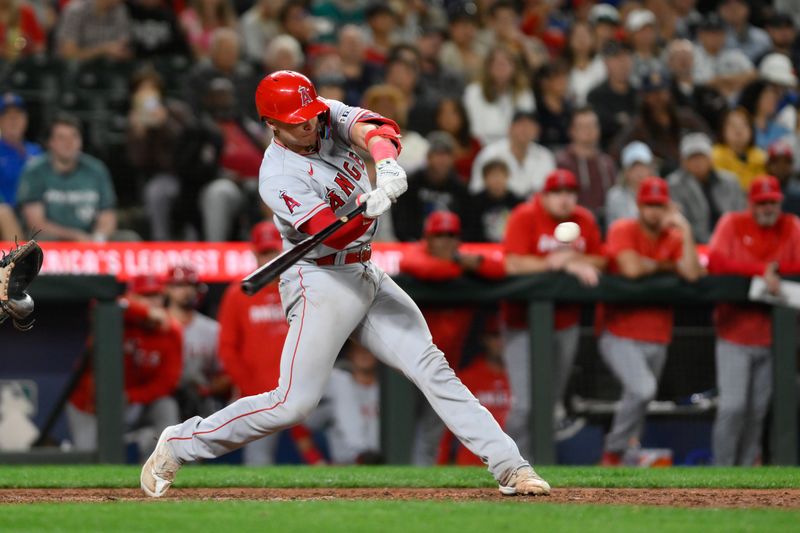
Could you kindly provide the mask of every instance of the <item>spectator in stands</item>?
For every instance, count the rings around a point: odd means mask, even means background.
[[[695,83],[706,85],[720,92],[728,101],[732,103],[745,86],[757,76],[752,62],[740,49],[725,49],[725,25],[716,13],[709,13],[698,28],[697,35],[698,45],[694,49],[694,64],[693,77]]]
[[[679,166],[681,157],[679,147],[680,139],[687,133],[694,131],[709,133],[707,124],[693,110],[678,107],[672,98],[669,88],[669,79],[664,71],[658,70],[649,73],[640,81],[641,101],[639,114],[629,126],[618,134],[611,146],[612,155],[620,154],[621,148],[635,140],[640,140],[649,146],[656,157],[660,160],[659,173],[663,175],[672,171]]]
[[[17,219],[13,208],[9,203],[5,202],[1,192],[0,194],[0,240],[7,241],[13,241],[16,239],[23,239],[24,235]]]
[[[463,80],[470,81],[479,77],[486,52],[485,44],[477,39],[479,25],[476,15],[462,8],[451,16],[449,24],[449,39],[443,44],[439,54],[439,62],[461,74]]]
[[[179,422],[178,406],[172,395],[180,379],[182,364],[182,333],[180,325],[168,315],[164,307],[163,283],[156,275],[143,274],[135,277],[129,282],[127,292],[117,301],[124,310],[123,351],[124,391],[125,400],[124,417],[124,429],[129,432],[147,428],[138,440],[140,457],[147,457],[155,446],[156,437],[165,427]],[[90,368],[81,376],[77,386],[70,398],[66,410],[69,427],[75,449],[82,451],[91,451],[97,448],[97,429],[95,383],[94,371]]]
[[[740,100],[740,105],[747,110],[752,118],[753,128],[755,132],[755,144],[763,150],[767,150],[772,143],[792,136],[793,132],[777,119],[779,108],[781,89],[776,85],[764,79],[757,79],[749,84],[742,92]]]
[[[278,386],[282,349],[288,326],[281,304],[277,283],[272,283],[251,297],[244,294],[238,283],[231,283],[225,291],[217,316],[220,323],[219,342],[219,356],[223,367],[235,387],[237,397],[244,397],[262,393]],[[250,242],[258,266],[262,266],[277,256],[283,247],[280,233],[272,222],[264,221],[254,226],[251,232]],[[273,464],[279,434],[274,434],[245,445],[243,453],[245,465]]]
[[[418,133],[407,129],[408,119],[408,100],[406,96],[401,90],[394,86],[385,84],[371,86],[365,93],[361,105],[364,109],[368,109],[382,116],[393,119],[400,127],[403,140],[403,149],[397,160],[398,162],[409,174],[415,172],[425,165],[428,148],[428,141]]]
[[[602,51],[609,42],[618,42],[618,38],[620,30],[620,15],[616,8],[610,4],[598,3],[591,8],[588,20],[592,28],[595,41],[596,49]]]
[[[417,241],[423,236],[423,222],[427,216],[436,211],[451,211],[463,218],[468,215],[467,211],[470,205],[469,194],[454,170],[454,158],[455,142],[450,134],[442,132],[434,132],[428,137],[429,147],[426,166],[409,176],[409,189],[398,201],[391,213],[396,238],[401,241]]]
[[[121,0],[87,0],[80,2],[69,2],[62,12],[56,37],[57,53],[61,58],[81,60],[104,59],[111,61],[124,61],[131,58],[131,24],[126,7]]]
[[[151,240],[164,241],[179,237],[174,226],[174,206],[181,194],[181,184],[178,171],[179,154],[178,149],[181,138],[192,121],[192,111],[185,103],[171,99],[165,99],[163,93],[163,78],[153,69],[145,67],[134,74],[131,83],[131,106],[128,116],[128,129],[127,136],[128,158],[133,168],[142,174],[146,181],[143,193],[144,206],[150,223],[150,236]],[[185,195],[180,201],[188,200]]]
[[[503,260],[493,257],[463,253],[459,250],[462,227],[460,216],[448,211],[435,211],[425,219],[423,240],[405,253],[400,263],[400,271],[421,280],[431,282],[442,282],[452,280],[467,274],[473,274],[486,279],[501,279],[505,274]],[[471,325],[475,317],[476,307],[469,305],[454,306],[430,304],[422,307],[422,312],[430,329],[434,344],[442,351],[451,367],[455,369],[460,368],[463,349]],[[412,463],[421,466],[434,464],[438,446],[445,428],[431,407],[425,401],[418,416],[412,455]]]
[[[164,3],[164,0],[130,0],[127,5],[130,18],[131,32],[131,45],[134,55],[138,59],[155,58],[167,55],[175,55],[186,56],[190,55],[190,50],[185,37],[172,8]]]
[[[511,275],[561,271],[575,276],[583,285],[595,286],[606,261],[602,254],[600,230],[591,212],[577,204],[579,186],[577,178],[568,170],[556,169],[547,176],[542,192],[515,208],[508,222],[504,243],[506,272]],[[504,357],[510,380],[512,395],[512,403],[505,428],[524,454],[528,452],[531,387],[530,378],[530,339],[525,306],[520,304],[505,304],[503,309],[506,326],[504,340],[505,348]],[[563,401],[578,346],[579,336],[580,305],[559,304],[556,308],[554,325],[555,329],[554,402],[556,408],[553,416],[556,433],[569,434],[580,422],[567,417]],[[554,236],[555,226],[564,221],[576,222],[581,228],[581,236],[570,244],[560,243]]]
[[[240,25],[244,56],[251,63],[260,63],[267,44],[275,37],[281,33],[277,18],[278,13],[287,0],[258,0],[242,15]]]
[[[579,186],[578,203],[593,212],[598,219],[602,220],[606,193],[614,184],[618,168],[612,158],[600,150],[600,130],[598,118],[595,112],[588,106],[575,111],[572,117],[569,132],[571,142],[568,146],[556,154],[556,162],[558,167],[570,170],[578,179]]]
[[[280,33],[284,33],[293,37],[300,43],[303,48],[304,52],[308,52],[312,44],[316,37],[315,23],[303,3],[295,2],[286,2],[280,10],[278,16],[278,20],[280,24]]]
[[[337,51],[341,61],[341,72],[346,80],[346,97],[344,101],[347,105],[356,106],[360,103],[364,93],[369,87],[378,83],[382,73],[380,66],[366,60],[367,40],[363,30],[357,26],[349,24],[342,27],[337,33]]]
[[[520,57],[507,48],[498,47],[493,49],[487,54],[479,80],[468,85],[465,90],[463,100],[468,114],[473,136],[485,146],[502,138],[507,132],[515,111],[533,111],[536,105]]]
[[[434,130],[435,111],[438,104],[438,96],[421,80],[420,59],[418,51],[411,45],[399,45],[391,51],[385,67],[385,84],[398,88],[403,94],[407,101],[407,128],[424,136]]]
[[[334,74],[316,78],[314,80],[314,84],[317,90],[317,94],[322,98],[343,101],[346,96],[345,88],[346,82],[345,78],[343,76]]]
[[[589,92],[606,80],[607,74],[605,64],[595,48],[594,36],[588,23],[576,21],[570,29],[568,40],[567,56],[571,68],[569,76],[569,93],[573,104],[577,107],[586,105]]]
[[[318,407],[304,423],[313,430],[324,430],[333,464],[380,464],[385,462],[380,450],[380,384],[378,378],[378,366],[376,358],[367,350],[353,341],[348,341],[343,349],[344,362],[334,367]]]
[[[220,324],[215,320],[201,313],[197,309],[207,290],[206,285],[200,282],[199,271],[192,265],[187,263],[171,267],[167,275],[165,295],[168,314],[182,326],[183,334],[183,356],[182,373],[175,395],[180,409],[181,419],[187,419],[193,416],[208,416],[223,406],[230,392],[230,378],[223,374],[218,353],[218,343]]]
[[[745,205],[744,195],[735,175],[723,170],[715,170],[712,164],[712,147],[710,139],[703,133],[692,133],[683,137],[680,148],[682,166],[667,177],[672,198],[691,225],[694,240],[700,243],[707,243],[718,220],[725,213],[743,209]]]
[[[764,420],[769,407],[772,388],[772,320],[770,307],[757,304],[725,304],[717,304],[715,316],[717,334],[716,355],[717,382],[719,400],[712,438],[714,464],[722,466],[737,465],[751,466],[761,464],[761,444]],[[800,220],[794,215],[781,212],[782,196],[779,180],[772,176],[759,176],[750,185],[748,210],[727,214],[720,220],[709,246],[709,272],[716,274],[732,274],[764,277],[768,292],[775,296],[781,296],[781,276],[800,274]]]
[[[455,169],[465,183],[470,180],[472,173],[472,166],[481,148],[480,142],[472,136],[468,115],[460,99],[454,98],[444,98],[440,102],[436,112],[436,129],[450,134],[456,142],[455,155]]]
[[[715,169],[728,171],[737,177],[742,190],[748,190],[751,182],[756,176],[764,174],[767,157],[766,152],[754,144],[754,137],[749,115],[743,108],[739,107],[728,111],[722,118],[719,142],[713,146],[712,161]]]
[[[367,59],[378,64],[384,64],[391,49],[397,42],[396,34],[397,24],[397,16],[391,4],[388,4],[381,1],[373,1],[367,8],[365,12],[365,16],[370,35],[368,48],[366,54]]]
[[[551,151],[538,143],[540,128],[537,114],[529,112],[515,112],[507,133],[507,137],[491,143],[480,151],[473,165],[470,192],[479,193],[484,189],[483,166],[490,160],[498,159],[505,162],[510,172],[508,187],[510,191],[522,198],[527,198],[542,188],[546,177],[556,166],[555,157]]]
[[[508,187],[510,175],[509,167],[503,160],[494,159],[486,162],[482,167],[482,171],[484,186],[482,191],[472,195],[472,205],[466,237],[467,242],[501,242],[504,236],[508,219],[513,209],[524,200],[512,192]]]
[[[24,166],[29,159],[42,153],[42,149],[38,144],[26,141],[25,136],[28,126],[28,116],[23,99],[19,95],[9,92],[0,96],[0,196],[12,207],[16,205],[16,198],[20,177]]]
[[[717,6],[718,12],[727,25],[725,46],[729,49],[741,50],[753,63],[764,54],[772,46],[769,37],[763,29],[756,27],[749,23],[750,7],[746,0],[721,0]]]
[[[622,386],[622,394],[605,442],[602,465],[612,466],[621,464],[629,452],[636,452],[643,427],[648,404],[656,398],[658,381],[666,361],[668,345],[672,336],[673,310],[662,305],[617,305],[605,304],[599,346],[601,357]],[[610,261],[610,271],[633,280],[662,272],[671,272],[690,282],[697,280],[703,273],[697,254],[690,224],[671,203],[667,183],[659,177],[649,177],[641,183],[637,195],[639,214],[637,218],[617,220],[609,230],[606,246]]]
[[[129,240],[133,237],[117,231],[117,219],[115,211],[116,196],[107,167],[99,160],[82,152],[82,138],[79,121],[70,115],[63,114],[57,116],[50,125],[47,138],[47,153],[31,161],[21,175],[17,198],[26,227],[33,231],[41,231],[40,239],[83,241]]]
[[[492,415],[501,427],[504,426],[511,404],[511,395],[508,375],[503,360],[503,344],[497,317],[489,317],[481,339],[483,350],[466,368],[456,370],[457,375],[462,382]],[[447,430],[439,447],[439,457],[437,464],[450,464],[451,451],[455,451],[454,464],[462,466],[479,466],[483,464],[480,458],[470,452]],[[456,448],[452,450],[454,443]]]
[[[264,72],[273,72],[279,70],[291,70],[300,71],[304,68],[305,62],[305,57],[299,43],[292,37],[288,35],[278,35],[270,41],[263,51],[261,65]]]
[[[794,169],[794,149],[790,143],[783,141],[779,141],[770,145],[766,167],[768,175],[775,176],[781,185],[782,192],[784,197],[782,208],[784,212],[800,216],[800,182]]]
[[[347,24],[353,24],[360,25],[365,22],[366,6],[366,2],[362,0],[320,0],[314,3],[311,13],[316,17],[322,18],[328,21],[333,27],[334,31],[339,29]],[[320,36],[322,40],[327,40],[324,34]]]
[[[616,41],[611,41],[601,50],[607,73],[607,80],[590,91],[587,97],[588,104],[595,110],[600,121],[602,136],[602,146],[607,148],[620,130],[624,130],[632,121],[637,112],[637,94],[630,82],[632,71],[632,62],[630,50],[624,45]]]
[[[769,36],[772,46],[768,53],[780,53],[791,59],[791,64],[796,65],[800,64],[800,43],[797,39],[797,32],[791,14],[780,12],[776,12],[766,20],[764,26]],[[758,65],[760,65],[765,56],[763,56],[753,61]]]
[[[770,53],[764,57],[759,67],[759,78],[771,84],[776,91],[778,99],[775,116],[776,122],[786,128],[792,135],[796,135],[798,120],[797,102],[798,98],[797,89],[798,79],[795,73],[795,69],[789,57],[781,53]]]
[[[634,84],[640,82],[644,74],[655,69],[661,68],[661,63],[658,57],[659,50],[658,45],[658,36],[656,30],[656,18],[653,12],[647,9],[634,9],[628,13],[624,23],[630,45],[633,51],[632,57],[633,61],[632,71]]]
[[[188,41],[195,58],[200,59],[213,56],[214,41],[217,30],[227,29],[235,33],[237,25],[236,13],[230,0],[190,0],[187,7],[179,14],[179,21]],[[237,45],[237,59],[238,57],[238,43]]]
[[[21,56],[28,56],[45,52],[46,36],[38,21],[34,8],[29,5],[18,0],[3,0],[0,4],[0,48],[0,57],[6,61],[12,61]]]
[[[568,79],[569,69],[566,63],[560,60],[556,60],[547,63],[537,71],[537,82],[535,90],[537,109],[541,130],[539,142],[553,151],[570,144],[569,131],[573,111],[573,107],[568,98]]]
[[[622,150],[621,157],[622,168],[620,181],[607,191],[605,203],[605,227],[609,228],[615,221],[624,218],[638,218],[637,193],[641,182],[647,177],[655,175],[652,152],[648,146],[640,141],[633,141]]]
[[[439,54],[445,39],[445,28],[436,26],[423,26],[414,43],[415,47],[419,54],[420,76],[420,82],[431,89],[437,99],[444,97],[460,98],[463,94],[466,81],[448,65],[440,63]]]
[[[227,28],[219,28],[213,32],[210,41],[208,58],[198,62],[186,76],[184,88],[184,98],[195,111],[202,107],[205,96],[208,92],[211,81],[218,78],[226,78],[234,85],[238,111],[249,116],[256,116],[255,107],[253,96],[257,82],[252,69],[247,63],[240,61],[240,44],[239,37],[235,30]]]
[[[259,218],[258,212],[261,201],[258,195],[258,178],[264,151],[267,145],[268,136],[262,125],[254,121],[237,109],[233,85],[227,78],[217,78],[210,83],[204,103],[204,111],[212,119],[222,136],[223,142],[219,162],[223,174],[207,186],[200,195],[200,206],[202,213],[205,239],[213,242],[231,240],[236,228],[242,233],[248,230],[253,220]]]
[[[676,33],[680,38],[687,39],[692,39],[695,35],[695,30],[701,22],[703,17],[696,8],[697,0],[674,0],[671,4],[674,9],[678,19],[675,21]]]
[[[666,64],[671,80],[671,95],[676,104],[680,107],[690,108],[701,116],[714,131],[719,131],[720,123],[720,118],[728,108],[728,103],[721,93],[708,85],[697,83],[694,78],[694,54],[695,46],[688,39],[678,39],[669,43],[666,50]]]
[[[490,6],[488,25],[483,37],[488,46],[494,47],[501,46],[510,50],[519,56],[526,66],[532,69],[538,69],[548,61],[547,49],[538,38],[527,35],[521,31],[521,25],[520,16],[515,3],[509,0],[497,0]]]

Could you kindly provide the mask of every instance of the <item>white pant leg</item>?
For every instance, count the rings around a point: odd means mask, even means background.
[[[97,447],[97,419],[95,414],[80,410],[70,403],[67,403],[66,408],[67,420],[73,444],[76,450],[81,451],[95,451]]]
[[[772,368],[773,362],[771,347],[752,346],[750,350],[751,368],[751,377],[745,427],[741,442],[741,460],[739,464],[743,466],[753,466],[761,456],[764,420],[769,409],[773,385],[773,372]]]
[[[377,294],[363,321],[354,333],[354,339],[368,349],[381,361],[403,372],[423,393],[435,411],[457,438],[471,451],[483,460],[496,479],[501,479],[511,471],[529,463],[522,458],[514,441],[504,433],[493,417],[461,382],[449,366],[442,352],[433,344],[431,335],[420,311],[411,298],[390,278],[376,267],[370,264],[370,273],[379,284]]]
[[[282,303],[287,313],[290,327],[285,342],[281,360],[279,386],[273,391],[240,399],[207,418],[193,417],[179,426],[169,441],[178,459],[184,461],[217,457],[262,437],[292,426],[303,420],[317,405],[330,375],[333,364],[343,344],[364,316],[375,290],[374,284],[363,275],[364,269],[361,265],[318,267],[303,262],[303,266],[295,266],[282,276],[280,284]]]
[[[712,436],[713,463],[718,466],[730,466],[740,464],[740,452],[743,433],[750,430],[745,426],[750,378],[750,357],[746,346],[718,339],[715,350],[717,383],[719,398]]]
[[[578,324],[554,332],[555,352],[555,390],[554,405],[563,405],[566,390],[578,350],[580,335],[580,326]]]
[[[522,455],[527,456],[530,452],[530,433],[529,424],[531,404],[531,369],[529,332],[526,330],[508,329],[503,331],[504,348],[503,353],[504,363],[508,374],[511,397],[511,405],[505,423],[505,428],[509,435],[517,444]]]
[[[281,433],[278,432],[250,442],[243,447],[243,463],[247,466],[260,466],[271,465],[275,463],[275,456]]]

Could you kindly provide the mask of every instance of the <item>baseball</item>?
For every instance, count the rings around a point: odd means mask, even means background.
[[[580,235],[580,226],[574,222],[562,222],[555,229],[554,235],[557,240],[563,243],[570,243],[576,240]]]

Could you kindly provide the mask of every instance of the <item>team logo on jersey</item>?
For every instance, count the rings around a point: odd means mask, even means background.
[[[330,188],[326,188],[327,194],[326,192],[327,199],[328,197],[330,207],[334,212],[345,205],[345,201],[341,197],[335,190]]]
[[[311,98],[307,87],[301,86],[297,89],[300,96],[301,106],[305,106],[312,103],[312,98]]]
[[[279,196],[282,200],[283,199],[286,205],[289,210],[290,214],[293,214],[295,208],[299,207],[301,204],[290,196],[285,191],[281,190]]]

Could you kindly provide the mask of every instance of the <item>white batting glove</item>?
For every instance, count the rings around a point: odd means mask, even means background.
[[[358,197],[357,202],[360,205],[366,202],[367,206],[364,215],[366,218],[375,219],[379,217],[390,209],[392,203],[387,194],[383,189],[379,188],[367,193],[363,194]]]
[[[398,197],[404,193],[407,189],[408,185],[406,173],[396,160],[387,158],[377,162],[376,167],[377,187],[384,190],[392,203],[396,202]]]

